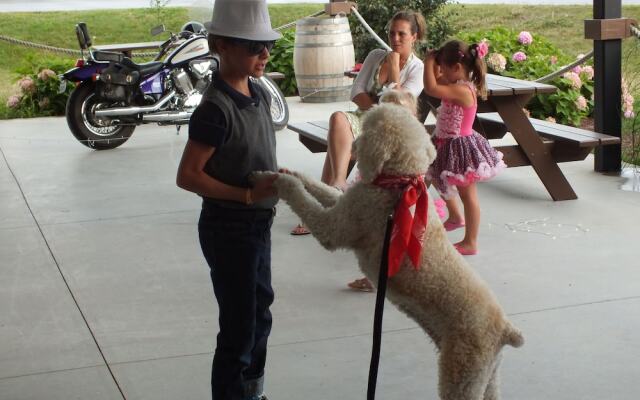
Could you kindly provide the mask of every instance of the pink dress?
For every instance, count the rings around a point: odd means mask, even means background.
[[[477,109],[477,100],[472,106],[463,107],[443,98],[438,113],[434,135],[437,152],[437,157],[427,172],[427,178],[430,179],[443,198],[448,199],[457,194],[457,186],[465,186],[472,183],[490,179],[507,166],[502,160],[503,154],[493,149],[487,140],[472,128]],[[461,81],[457,83],[468,87],[476,98],[476,89],[472,82]]]

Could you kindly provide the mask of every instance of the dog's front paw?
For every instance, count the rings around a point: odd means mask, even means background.
[[[295,176],[285,173],[280,173],[276,179],[273,184],[277,190],[278,196],[283,199],[286,200],[292,193],[297,192],[303,189],[303,184],[300,179]]]
[[[266,179],[273,178],[279,174],[275,172],[271,171],[254,171],[249,174],[248,179],[249,182],[251,186],[255,186],[259,181]]]

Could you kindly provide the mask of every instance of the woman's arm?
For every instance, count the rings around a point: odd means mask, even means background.
[[[357,95],[351,100],[358,106],[359,110],[367,110],[370,108],[375,104],[374,101],[370,95],[366,93],[361,93]]]
[[[387,56],[385,62],[387,64],[388,72],[388,77],[387,84],[396,83],[398,86],[400,83],[400,54],[392,51]]]
[[[416,62],[411,65],[407,66],[406,75],[400,79],[401,84],[397,88],[402,89],[412,94],[417,98],[423,90],[424,85],[423,81],[424,77],[423,76],[424,64],[416,56]]]
[[[252,188],[245,188],[228,185],[221,182],[213,178],[204,172],[204,168],[208,160],[215,153],[215,148],[194,140],[188,140],[183,153],[178,169],[176,181],[177,186],[185,190],[193,192],[202,196],[207,197],[224,200],[228,200],[246,204],[250,204],[275,195],[275,190],[267,180],[260,181]],[[277,175],[270,180],[273,181]]]
[[[374,99],[367,92],[367,86],[371,81],[371,79],[379,64],[383,61],[387,52],[381,49],[377,49],[370,52],[365,59],[361,69],[354,81],[351,92],[351,100],[358,105],[359,108],[365,110],[371,107],[371,105],[375,104]],[[364,95],[369,99],[366,99],[360,95]]]

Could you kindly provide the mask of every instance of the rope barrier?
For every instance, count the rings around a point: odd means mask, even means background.
[[[62,48],[58,47],[41,44],[15,38],[4,35],[0,35],[0,40],[11,44],[57,53],[66,54],[72,56],[81,56],[82,52],[79,50]],[[132,54],[133,57],[155,57],[158,52],[141,52]],[[280,31],[295,26],[297,20],[275,28],[275,30]],[[324,14],[324,11],[319,11],[306,17],[316,17]]]
[[[298,20],[296,20],[276,28],[273,30],[280,31],[289,28],[296,25],[297,21]],[[303,18],[307,18],[316,17],[322,15],[326,12],[323,11],[319,11],[315,13],[307,16]]]
[[[574,62],[565,66],[558,70],[554,72],[535,80],[535,82],[545,83],[551,81],[556,78],[571,70],[577,66],[582,64],[593,57],[594,53],[593,50],[588,53]]]
[[[392,49],[390,48],[386,42],[384,42],[368,24],[360,14],[354,6],[351,7],[352,12],[356,15],[357,18],[365,28],[374,38],[382,47],[388,51],[392,51]]]

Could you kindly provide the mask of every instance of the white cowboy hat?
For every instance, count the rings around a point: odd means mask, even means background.
[[[272,29],[269,15],[266,0],[216,0],[214,6],[212,20],[204,24],[209,34],[227,37],[261,41],[269,41],[279,39],[282,34]]]

